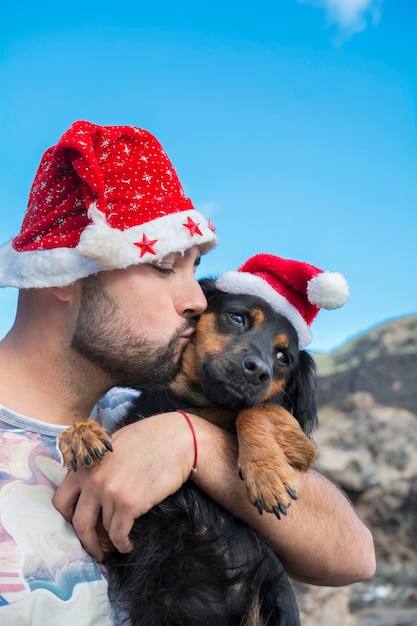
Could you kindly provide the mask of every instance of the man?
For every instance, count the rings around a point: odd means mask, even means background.
[[[188,478],[195,459],[195,442],[189,425],[180,413],[158,415],[115,432],[112,452],[106,453],[99,467],[64,475],[56,440],[65,427],[88,417],[99,399],[115,386],[132,387],[159,386],[175,375],[184,346],[191,340],[194,319],[207,305],[193,273],[201,257],[217,243],[212,224],[196,211],[184,193],[171,163],[159,142],[146,131],[131,127],[103,127],[76,121],[44,155],[32,187],[20,235],[0,249],[0,285],[20,288],[15,324],[0,345],[0,543],[0,621],[9,624],[111,624],[116,620],[108,603],[105,571],[88,553],[100,562],[103,555],[94,529],[100,509],[110,538],[120,551],[130,551],[129,533],[133,520],[174,491]],[[247,502],[244,485],[236,473],[236,438],[193,414],[191,420],[198,448],[198,470],[192,478],[207,493],[270,540],[293,576],[307,582],[337,586],[372,576],[375,565],[372,538],[340,491],[313,470],[300,477],[298,499],[281,522],[269,513],[262,516]]]

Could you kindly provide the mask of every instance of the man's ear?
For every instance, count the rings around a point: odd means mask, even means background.
[[[59,300],[63,302],[67,302],[74,298],[74,295],[78,297],[80,289],[80,281],[77,281],[67,286],[61,287],[51,287],[50,289],[52,294]]]

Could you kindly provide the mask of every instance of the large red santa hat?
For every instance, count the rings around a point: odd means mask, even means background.
[[[349,287],[343,275],[337,272],[324,271],[307,263],[283,258],[269,254],[261,253],[250,258],[236,271],[227,271],[217,278],[216,285],[222,292],[240,294],[244,293],[261,297],[276,311],[286,317],[293,325],[298,335],[300,349],[305,348],[312,340],[310,326],[321,308],[334,309],[342,306],[347,300],[349,296]]]
[[[216,245],[217,241],[212,224],[196,211],[190,199],[185,196],[180,181],[164,149],[155,137],[145,130],[129,126],[100,126],[84,121],[76,121],[64,134],[55,146],[48,149],[43,156],[31,189],[28,206],[19,235],[0,248],[0,286],[13,286],[22,288],[64,286],[78,279],[99,271],[127,267],[131,265],[158,261],[168,254],[184,251],[197,244],[203,254]]]

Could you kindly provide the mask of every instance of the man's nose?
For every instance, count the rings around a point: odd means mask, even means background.
[[[185,317],[193,317],[202,313],[207,308],[207,301],[205,296],[198,281],[195,278],[189,285],[187,289],[183,291],[180,308],[182,309],[181,315]]]

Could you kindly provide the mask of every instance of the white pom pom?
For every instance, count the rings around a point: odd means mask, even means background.
[[[322,308],[329,309],[339,308],[345,304],[349,297],[349,287],[347,282],[343,275],[337,272],[329,272],[325,271],[310,280],[307,285],[307,295],[310,302]]]
[[[97,209],[95,202],[90,205],[88,215],[93,222],[86,227],[81,236],[77,247],[79,252],[84,256],[108,268],[115,267],[122,267],[125,265],[126,245],[122,232],[109,226],[103,213]]]

